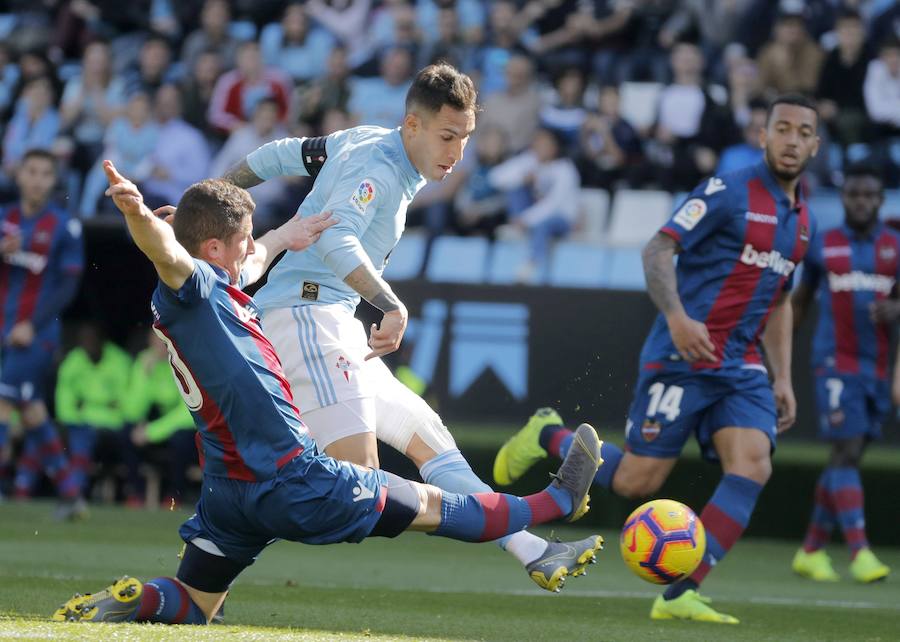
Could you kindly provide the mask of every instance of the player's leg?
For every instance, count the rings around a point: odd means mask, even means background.
[[[587,494],[599,460],[600,443],[593,428],[583,423],[576,432],[575,443],[552,483],[542,491],[526,497],[520,497],[499,493],[481,493],[461,495],[442,490],[434,486],[412,482],[382,471],[387,483],[382,514],[369,535],[375,536],[394,536],[407,529],[469,542],[489,541],[516,532],[533,525],[564,518],[571,521],[580,517],[588,499]]]
[[[378,394],[376,398],[376,433],[379,439],[403,453],[416,464],[424,481],[443,490],[461,494],[493,492],[475,473],[457,446],[451,434],[435,411],[420,397],[394,377],[380,359],[373,359],[367,364],[379,382]],[[518,559],[533,580],[541,587],[551,591],[559,590],[562,579],[569,575],[576,576],[585,574],[586,560],[591,560],[603,540],[596,535],[574,542],[549,542],[524,530],[497,540],[498,545]]]
[[[73,424],[66,427],[71,482],[78,488],[81,494],[86,494],[88,477],[93,458],[94,449],[96,441],[96,433],[92,427],[85,424]]]

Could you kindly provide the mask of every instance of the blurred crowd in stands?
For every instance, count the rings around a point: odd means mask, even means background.
[[[820,108],[822,147],[805,180],[810,191],[839,186],[844,164],[868,159],[883,168],[886,187],[900,186],[900,0],[377,0],[0,0],[0,203],[16,202],[18,170],[29,149],[50,150],[57,161],[55,201],[70,216],[95,225],[118,220],[103,192],[106,183],[99,163],[107,157],[140,186],[152,207],[175,202],[191,182],[220,174],[261,144],[280,137],[320,135],[359,124],[398,127],[403,115],[405,94],[416,69],[439,60],[450,62],[475,78],[482,110],[465,158],[445,181],[427,185],[409,209],[409,226],[423,226],[430,238],[450,234],[527,239],[535,262],[545,257],[553,240],[567,237],[579,224],[576,193],[583,188],[689,191],[703,177],[759,161],[762,153],[758,141],[769,98],[783,92],[799,92],[815,97]],[[125,496],[137,503],[142,492],[137,473],[147,444],[169,443],[165,461],[185,468],[191,457],[190,421],[173,385],[153,401],[127,387],[153,388],[157,379],[172,383],[156,339],[134,360],[89,326],[60,368],[55,417],[68,430],[70,484],[80,487],[103,450],[121,454],[126,470]],[[258,204],[256,227],[261,231],[290,217],[310,187],[308,178],[271,181],[250,190]],[[173,487],[161,492],[180,494],[184,476],[168,477]],[[39,470],[22,472],[22,495]]]

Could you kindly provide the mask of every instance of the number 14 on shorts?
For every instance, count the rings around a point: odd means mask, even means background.
[[[674,421],[680,414],[684,390],[682,386],[673,385],[667,386],[660,382],[655,382],[648,389],[649,401],[646,413],[646,418],[652,418],[658,413],[665,416],[666,420],[670,422]]]

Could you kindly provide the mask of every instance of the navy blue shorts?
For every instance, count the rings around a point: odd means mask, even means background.
[[[843,440],[862,436],[868,439],[878,439],[881,435],[881,426],[891,407],[890,388],[888,381],[859,375],[850,375],[830,372],[816,376],[816,399],[819,416],[819,437],[828,440]]]
[[[651,370],[642,372],[638,382],[634,400],[629,411],[626,436],[626,448],[637,455],[664,458],[678,457],[692,432],[696,435],[704,458],[710,461],[718,461],[712,442],[712,435],[721,428],[734,427],[762,430],[769,438],[773,449],[775,445],[777,417],[773,391],[766,373],[756,369],[742,369],[723,372],[695,372],[669,373]]]
[[[303,454],[282,467],[273,479],[257,482],[248,482],[204,475],[201,497],[196,507],[196,513],[181,526],[179,532],[185,543],[200,537],[214,543],[227,558],[249,566],[266,546],[278,539],[314,544],[360,541],[369,535],[382,515],[387,495],[387,479],[382,471],[337,461],[320,454]]]
[[[45,387],[56,347],[55,343],[36,337],[29,347],[23,348],[4,346],[0,355],[0,397],[16,403],[21,403],[45,399]]]

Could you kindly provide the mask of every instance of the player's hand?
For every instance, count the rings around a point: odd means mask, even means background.
[[[116,205],[124,214],[131,215],[141,215],[143,208],[143,199],[135,184],[124,177],[117,171],[112,162],[108,160],[104,160],[103,165],[104,171],[109,181],[110,187],[106,190],[105,194],[111,197]]]
[[[176,209],[175,206],[169,205],[165,205],[153,210],[153,214],[158,218],[161,218],[170,225],[173,225],[174,221],[174,217]]]
[[[278,230],[284,240],[288,250],[297,251],[304,250],[318,241],[323,231],[339,222],[338,218],[333,218],[330,211],[303,218],[296,216],[281,226]]]
[[[364,358],[367,360],[394,352],[399,348],[407,325],[408,313],[402,303],[400,309],[385,313],[379,328],[373,323],[370,329],[370,336],[368,344],[372,351]]]
[[[775,398],[778,418],[777,423],[777,432],[780,433],[785,431],[791,427],[795,422],[797,405],[793,390],[792,385],[789,379],[776,379],[773,385],[773,390]]]
[[[13,234],[7,234],[0,238],[0,255],[4,255],[4,256],[13,254],[21,249],[21,243],[22,239],[20,233],[15,233]]]
[[[692,363],[696,361],[714,362],[718,360],[715,354],[715,346],[710,338],[708,330],[704,324],[689,317],[683,313],[666,318],[673,342],[680,355],[687,361]]]
[[[147,427],[146,423],[140,423],[133,428],[130,435],[132,443],[136,446],[141,447],[145,446],[148,442],[147,431]]]
[[[871,320],[875,323],[893,323],[900,318],[900,300],[894,299],[884,299],[871,303],[869,309]]]
[[[29,321],[25,320],[17,323],[13,326],[7,338],[8,343],[13,346],[24,348],[29,346],[33,343],[35,333],[33,324]]]

